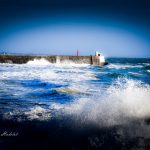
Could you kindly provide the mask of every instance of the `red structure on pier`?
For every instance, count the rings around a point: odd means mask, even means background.
[[[77,49],[77,56],[79,56],[79,51]]]

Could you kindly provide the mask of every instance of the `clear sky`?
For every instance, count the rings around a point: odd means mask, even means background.
[[[101,51],[105,56],[112,57],[150,57],[150,10],[148,1],[116,0],[113,1],[109,0],[98,0],[88,1],[83,0],[82,2],[78,0],[74,1],[64,0],[65,1],[57,0],[53,1],[43,0],[42,1],[36,0],[30,0],[22,1],[14,0],[10,1],[6,0],[0,0],[0,47],[0,51],[6,51],[12,53],[37,54],[62,55],[76,55],[76,50],[78,49],[80,55],[89,55],[94,54],[96,50]]]

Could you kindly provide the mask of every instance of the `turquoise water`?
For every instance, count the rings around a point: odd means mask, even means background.
[[[138,136],[148,140],[150,139],[150,128],[148,123],[150,116],[150,59],[109,58],[106,60],[110,63],[105,67],[93,66],[86,64],[76,64],[72,62],[65,62],[56,64],[52,64],[43,59],[30,61],[26,64],[0,64],[0,111],[1,121],[12,121],[16,123],[22,123],[28,121],[32,124],[34,121],[39,122],[50,122],[54,120],[59,122],[57,124],[66,120],[70,122],[75,126],[83,128],[87,125],[91,126],[96,126],[97,134],[101,128],[113,128],[118,126],[122,126],[126,128],[126,130],[118,128],[117,133],[119,132],[122,140],[119,144],[124,143],[122,138],[127,137],[135,140]],[[87,136],[93,139],[93,133]],[[90,142],[84,144],[83,148],[88,147],[84,146],[90,144]],[[99,145],[100,140],[97,135],[98,140],[97,145]],[[99,148],[106,148],[100,144]],[[143,146],[147,146],[145,140]],[[47,127],[48,131],[52,127]],[[86,137],[86,136],[79,140],[81,141]],[[106,144],[103,138],[104,146]],[[73,147],[73,143],[69,145]],[[112,147],[115,145],[112,142]],[[77,144],[80,149],[80,144]],[[94,133],[94,139],[96,134]],[[70,136],[74,138],[74,135]],[[0,127],[4,128],[5,126]]]

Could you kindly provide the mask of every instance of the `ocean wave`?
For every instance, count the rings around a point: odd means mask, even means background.
[[[107,76],[114,77],[119,77],[123,76],[123,74],[114,72],[111,72],[107,73]]]
[[[76,63],[70,60],[66,60],[61,62],[52,64],[56,66],[57,67],[61,67],[66,68],[70,67],[68,68],[72,67],[81,68],[82,67],[86,67],[90,66],[90,64],[86,64],[81,62],[82,63]]]
[[[65,87],[61,88],[63,87],[59,88],[55,88],[52,90],[54,90],[58,93],[63,93],[75,95],[74,94],[86,95],[90,95],[90,94],[86,88],[85,87],[85,86],[80,87],[82,86],[68,86],[70,87],[67,87],[63,88]]]
[[[99,125],[100,126],[109,126],[122,124],[126,124],[131,120],[144,118],[148,118],[150,115],[150,100],[149,102],[150,96],[150,87],[139,82],[133,80],[125,79],[118,79],[115,83],[108,88],[106,92],[100,95],[97,92],[97,95],[91,96],[87,98],[83,98],[77,99],[73,102],[69,104],[65,104],[53,103],[50,107],[50,109],[56,109],[58,112],[58,109],[64,113],[75,116],[75,118],[79,118],[81,122],[85,122],[90,121]]]
[[[41,60],[36,60],[30,61],[26,64],[17,65],[15,64],[11,65],[3,66],[5,69],[6,70],[2,72],[1,75],[0,79],[5,80],[39,80],[43,81],[48,82],[59,84],[65,84],[68,82],[77,82],[89,80],[95,80],[97,79],[95,75],[95,74],[92,73],[92,71],[88,70],[88,67],[84,67],[87,65],[73,64],[69,65],[63,64],[52,64],[47,61],[43,59],[39,59]]]
[[[74,67],[78,68],[83,67],[87,67],[91,65],[83,63],[78,64],[80,63],[76,63],[70,60],[66,60],[61,62],[52,63],[45,59],[46,58],[43,58],[39,59],[35,59],[31,60],[26,63],[27,65],[34,66],[34,67],[37,66],[38,67],[50,65],[57,68],[57,67],[60,68],[70,68]]]
[[[92,88],[92,92],[89,95],[76,97],[76,96],[70,102],[60,103],[57,99],[53,101],[46,103],[48,105],[35,105],[22,109],[23,108],[18,108],[3,114],[3,117],[6,119],[21,121],[27,120],[31,120],[47,121],[56,118],[56,119],[68,117],[72,120],[69,121],[76,121],[73,123],[82,124],[86,124],[91,123],[99,127],[111,127],[121,125],[127,125],[134,121],[149,118],[150,114],[150,86],[141,82],[135,80],[124,78],[118,78],[106,89],[102,91],[101,86],[98,87],[94,85],[89,84],[81,85],[75,85],[71,87],[71,91],[66,88],[66,92],[74,93],[73,89],[77,90],[81,92],[87,91]],[[137,122],[132,125],[136,126],[136,130],[142,130],[142,132],[136,131],[136,137],[141,135],[145,137],[150,135],[150,127],[145,125],[143,121],[141,121],[138,126]]]
[[[146,64],[146,66],[144,68],[148,70],[150,69],[150,64]]]
[[[26,63],[27,65],[38,66],[45,66],[46,64],[46,66],[51,64],[49,61],[43,58],[39,59],[37,59],[31,60]]]
[[[138,65],[126,64],[125,65],[121,64],[110,64],[105,68],[114,69],[128,69],[133,68],[131,69],[138,68],[142,68],[143,66],[142,65]]]
[[[52,64],[44,60],[34,60],[30,61],[26,64],[16,65],[18,64],[2,64],[3,71],[1,72],[0,81],[0,88],[1,92],[6,93],[11,98],[17,98],[23,100],[27,103],[27,110],[20,110],[18,105],[18,112],[10,110],[10,116],[17,115],[21,115],[26,116],[27,119],[32,120],[32,119],[43,120],[50,119],[55,111],[61,115],[68,115],[75,116],[76,119],[80,119],[80,122],[92,122],[101,126],[110,126],[122,124],[127,123],[131,119],[141,118],[145,118],[150,116],[150,101],[149,103],[150,95],[150,87],[143,82],[138,81],[126,78],[122,74],[129,75],[131,74],[135,76],[143,76],[141,72],[134,73],[132,70],[129,72],[125,70],[119,72],[108,70],[109,68],[114,67],[122,68],[129,67],[141,67],[141,65],[117,65],[111,64],[105,67],[100,69],[96,67],[89,67],[89,65],[83,64],[68,64],[68,62],[63,64]],[[45,108],[36,106],[28,106],[28,98],[31,98],[31,101],[35,102],[36,101],[38,102],[46,99],[49,108]],[[57,93],[56,95],[49,95],[54,89]],[[59,95],[65,95],[67,99],[62,99],[64,98]],[[108,76],[112,77],[112,81],[108,79]],[[32,81],[37,81],[39,82],[34,82],[34,86]],[[105,83],[107,82],[111,82],[107,85]],[[42,96],[46,94],[51,96]],[[42,65],[39,67],[38,62]],[[58,87],[51,85],[59,85]],[[67,97],[71,96],[71,100]],[[54,100],[50,102],[51,98]],[[56,96],[58,93],[58,97]],[[43,83],[45,84],[38,84]]]
[[[38,106],[33,106],[35,107],[32,107],[28,109],[22,109],[22,110],[20,109],[7,112],[3,114],[3,118],[8,120],[12,120],[12,119],[21,122],[19,121],[30,120],[40,120],[38,121],[50,120],[51,118],[51,113],[49,109],[46,109],[42,107]]]
[[[128,72],[129,75],[136,76],[143,76],[143,74],[135,72]]]
[[[27,69],[29,70],[23,70],[23,67],[21,70],[21,67],[19,71],[19,69],[15,71],[16,70],[12,71],[8,71],[4,72],[1,76],[1,79],[14,80],[30,80],[35,79],[48,80],[46,81],[50,80],[49,81],[54,79],[58,76],[57,75],[55,72],[48,70],[42,70],[44,71],[40,70],[42,71],[38,70],[33,70]]]
[[[39,106],[34,107],[30,108],[30,110],[24,113],[25,117],[26,115],[28,119],[31,120],[47,120],[51,118],[51,114],[49,110],[48,112],[48,109],[45,109]]]

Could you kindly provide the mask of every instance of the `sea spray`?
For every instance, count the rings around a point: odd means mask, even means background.
[[[31,60],[26,63],[27,65],[36,66],[41,66],[50,65],[50,62],[47,60],[43,58],[39,59],[35,59]]]
[[[127,123],[130,119],[134,119],[147,118],[150,116],[150,86],[148,85],[143,84],[142,82],[138,82],[130,79],[123,78],[119,78],[103,93],[99,94],[99,93],[93,95],[86,98],[75,99],[73,103],[69,104],[52,104],[51,108],[55,109],[55,108],[65,112],[66,114],[70,114],[74,116],[74,115],[81,119],[81,121],[91,121],[96,123],[96,124],[108,126],[117,125]]]

